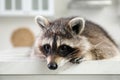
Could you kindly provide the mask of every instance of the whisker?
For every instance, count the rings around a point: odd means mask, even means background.
[[[70,58],[72,56],[77,55],[74,53],[79,52],[79,49],[76,49],[76,50],[69,54],[68,54],[67,58]]]

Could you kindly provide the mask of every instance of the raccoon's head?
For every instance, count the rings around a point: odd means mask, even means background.
[[[63,64],[71,60],[71,59],[76,57],[77,56],[83,55],[82,54],[85,49],[86,49],[85,44],[84,44],[86,39],[83,37],[79,35],[84,31],[85,23],[84,19],[79,17],[67,18],[62,18],[52,21],[48,21],[45,17],[41,16],[37,16],[35,19],[37,24],[39,25],[41,29],[41,33],[38,39],[36,45],[38,46],[36,47],[39,53],[36,53],[41,56],[42,56],[47,60],[47,64],[49,69],[53,70],[57,69],[59,65]]]

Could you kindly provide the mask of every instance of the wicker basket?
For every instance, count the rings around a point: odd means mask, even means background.
[[[27,28],[20,28],[16,30],[15,30],[12,35],[11,37],[11,41],[14,47],[27,47],[28,45],[28,47],[33,45],[34,43],[34,34]]]

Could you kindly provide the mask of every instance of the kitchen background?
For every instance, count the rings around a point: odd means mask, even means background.
[[[16,30],[20,28],[26,28],[30,29],[30,31],[25,31],[26,34],[28,32],[28,36],[31,31],[34,35],[35,36],[40,32],[39,29],[39,27],[35,24],[34,19],[35,16],[38,15],[42,15],[47,17],[50,19],[58,18],[60,17],[77,16],[75,15],[80,16],[86,18],[95,22],[99,24],[105,28],[109,33],[115,39],[119,46],[120,44],[120,36],[119,38],[120,32],[120,0],[26,0],[0,0],[0,51],[3,51],[8,49],[12,49],[14,45],[15,40],[19,40],[18,42],[21,40],[17,39],[15,38],[17,38],[22,35],[19,35],[19,31],[15,35],[13,34]],[[28,39],[33,39],[32,36],[29,36]],[[14,38],[12,36],[14,35],[15,36]],[[24,38],[26,36],[23,36],[23,37]],[[24,34],[24,32],[22,33]],[[24,44],[24,41],[23,42]],[[32,42],[31,43],[32,45]]]
[[[114,38],[118,45],[120,45],[120,36],[119,38],[120,32],[120,0],[0,0],[0,54],[7,53],[8,56],[12,51],[17,50],[17,53],[21,54],[21,48],[25,53],[27,47],[29,48],[33,43],[35,38],[40,31],[38,26],[36,25],[34,21],[34,17],[37,15],[42,15],[47,17],[52,20],[52,19],[61,17],[76,16],[80,16],[90,20],[99,24],[106,30],[108,31],[110,35]],[[86,79],[86,76],[78,76],[72,77],[68,76],[66,77],[72,80],[73,79],[79,80],[79,78],[83,80],[87,80],[88,78],[92,80],[108,80],[118,80],[119,78],[119,76],[109,76],[111,75],[106,76],[102,75],[103,76],[88,76]],[[8,80],[13,80],[17,78],[22,79],[36,79],[36,80],[40,78],[38,77],[26,77],[28,78],[20,77],[12,77],[10,76],[6,77],[2,76],[4,77],[0,77],[0,80],[5,80],[10,79]],[[65,77],[59,76],[58,77],[62,77],[60,79],[65,80]],[[50,76],[53,79],[58,79],[57,77],[56,77]],[[43,76],[43,77],[41,78],[46,79],[48,78]],[[26,41],[27,39],[27,43]]]

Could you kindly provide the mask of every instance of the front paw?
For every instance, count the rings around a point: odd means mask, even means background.
[[[82,58],[81,58],[75,57],[77,58],[73,58],[69,61],[74,64],[78,64],[82,62]]]

